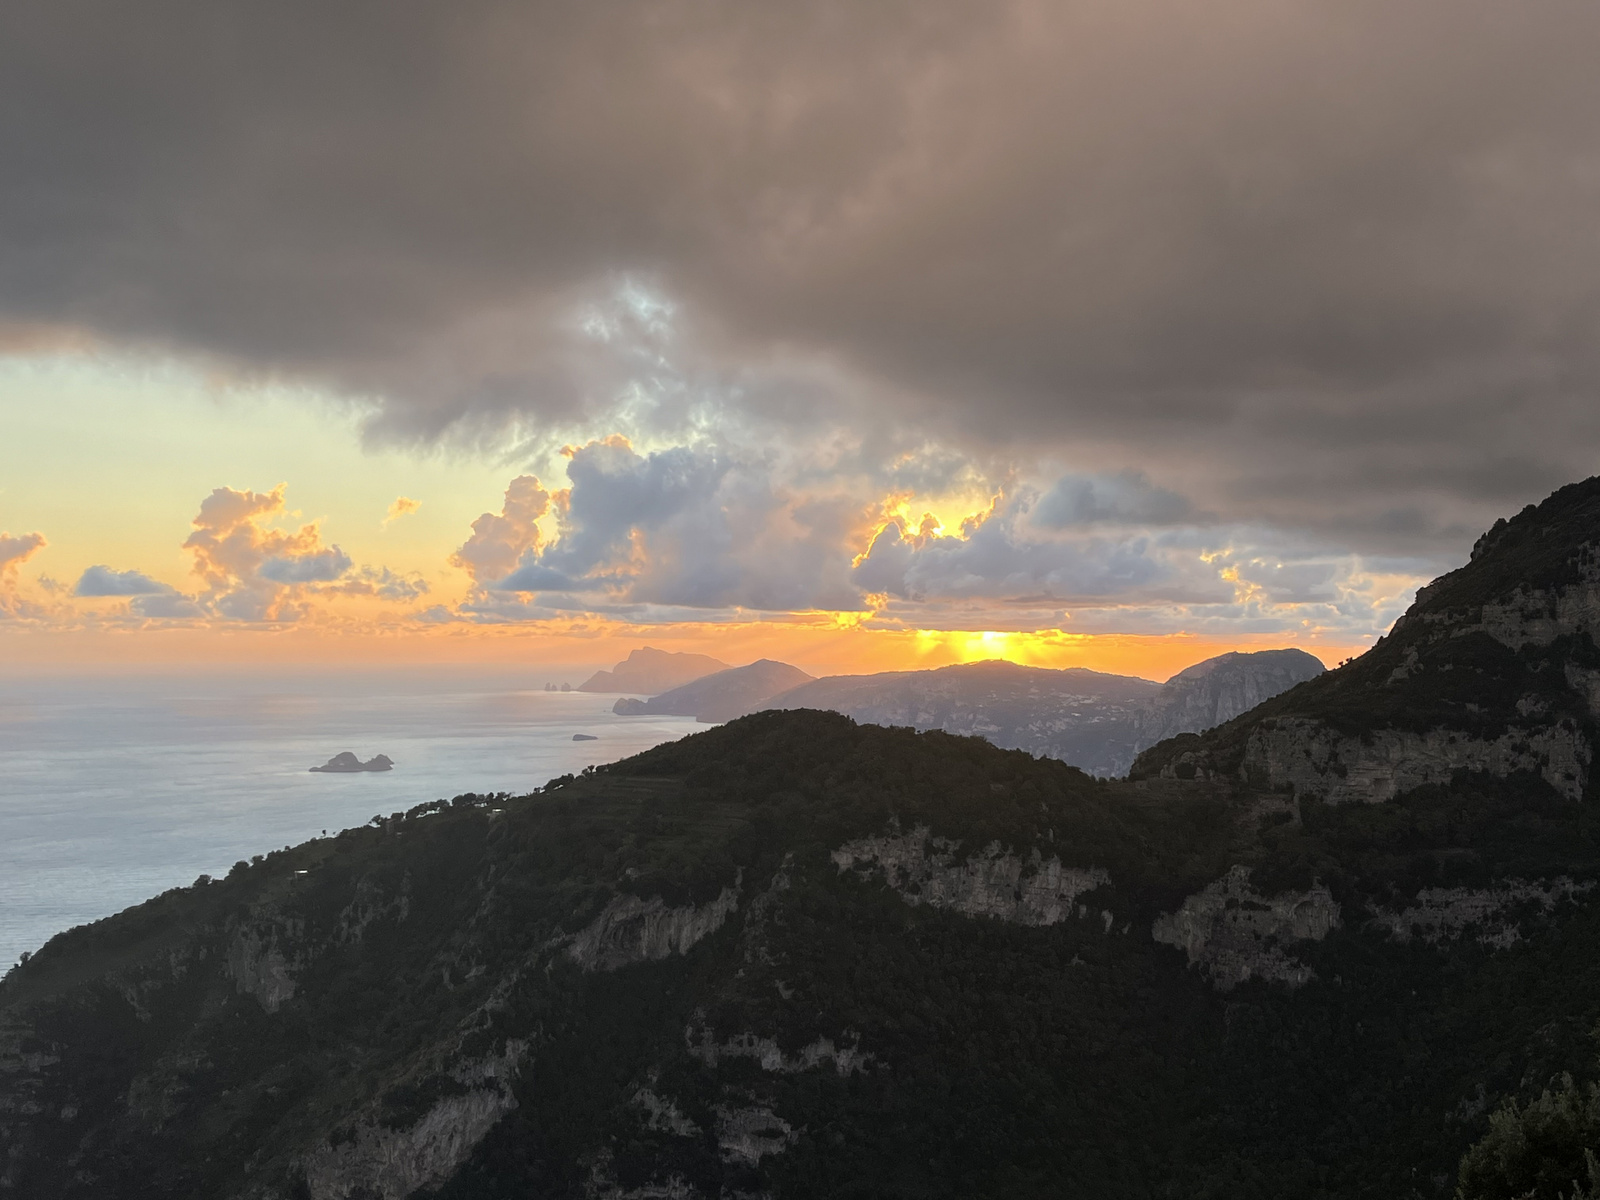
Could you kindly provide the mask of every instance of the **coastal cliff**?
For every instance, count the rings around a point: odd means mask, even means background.
[[[284,850],[53,939],[0,982],[0,1197],[475,1200],[481,1197],[1007,1196],[1074,1191],[1093,1196],[1449,1196],[1462,1153],[1490,1131],[1488,1113],[1593,1060],[1590,1033],[1600,1019],[1600,827],[1593,815],[1594,682],[1600,675],[1589,614],[1600,481],[1590,481],[1495,529],[1468,566],[1431,586],[1383,644],[1209,732],[1168,739],[1142,756],[1131,780],[1109,780],[975,738],[870,725],[813,710],[762,712],[519,796],[458,795]]]
[[[1600,489],[1593,480],[1563,489],[1483,535],[1467,564],[1420,590],[1413,605],[1370,652],[1204,735],[1169,739],[1139,756],[1133,777],[1230,779],[1336,803],[1386,801],[1415,788],[1449,785],[1459,777],[1534,778],[1565,799],[1581,800],[1593,789],[1600,671],[1595,635],[1600,616]]]

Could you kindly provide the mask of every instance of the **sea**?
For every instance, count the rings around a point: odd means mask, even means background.
[[[467,793],[527,792],[557,776],[610,762],[705,728],[688,718],[620,717],[610,712],[617,696],[545,690],[537,669],[426,668],[32,676],[0,676],[0,973],[59,931],[97,920],[203,875],[225,875],[234,862],[441,798]],[[347,750],[364,760],[385,753],[396,765],[383,773],[323,774],[308,770]]]

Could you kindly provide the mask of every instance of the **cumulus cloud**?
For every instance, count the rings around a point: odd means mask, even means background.
[[[19,593],[18,567],[49,544],[44,536],[37,532],[15,535],[0,531],[0,618],[13,619],[43,617],[46,612],[45,608]]]
[[[349,571],[339,582],[314,589],[318,596],[365,596],[397,602],[409,602],[428,594],[430,586],[425,579],[415,572],[406,573],[396,572],[386,567],[381,568],[364,565]]]
[[[450,563],[468,572],[477,584],[492,583],[508,574],[525,554],[537,554],[543,535],[537,522],[550,510],[551,496],[534,476],[523,475],[513,479],[506,491],[500,514],[484,513],[471,524],[473,535],[451,556]]]
[[[1044,601],[1073,605],[1084,599],[1169,600],[1175,592],[1190,600],[1229,595],[1213,573],[1196,571],[1195,555],[1182,556],[1138,529],[1121,536],[1053,537],[1029,523],[1041,501],[1034,490],[1022,488],[997,498],[990,510],[967,519],[958,531],[941,532],[929,519],[915,530],[901,519],[886,523],[852,570],[852,581],[865,590],[908,600],[974,598]],[[1042,522],[1047,531],[1057,522]]]
[[[641,622],[726,619],[736,611],[851,611],[880,624],[919,628],[1069,628],[1093,631],[1337,630],[1354,638],[1380,632],[1402,608],[1426,570],[1419,560],[1376,562],[1266,527],[1219,526],[1173,492],[1132,474],[1057,477],[1046,486],[1013,479],[983,507],[946,529],[932,514],[918,520],[904,514],[913,507],[904,493],[873,503],[860,491],[873,481],[849,478],[825,493],[799,462],[744,456],[714,445],[678,446],[643,453],[615,436],[569,449],[567,487],[551,494],[531,476],[515,480],[502,515],[481,517],[468,544],[482,561],[500,568],[517,551],[516,566],[499,579],[484,570],[458,615],[484,622],[534,621],[583,613]],[[554,518],[553,536],[546,538],[527,520],[508,522],[506,513],[546,513]]]
[[[398,496],[390,505],[381,526],[385,527],[403,517],[415,512],[421,507],[420,502],[405,496]]]
[[[260,578],[283,584],[330,582],[338,579],[353,567],[352,559],[336,546],[321,550],[274,555],[261,563],[258,569]]]
[[[301,617],[306,584],[334,582],[351,569],[352,562],[337,545],[323,546],[317,523],[307,523],[292,533],[273,528],[267,523],[284,511],[285,484],[265,493],[218,487],[202,503],[191,534],[183,545],[194,557],[193,569],[204,585],[199,602],[208,611],[227,618],[248,621],[286,621]]]
[[[193,597],[175,592],[137,596],[129,601],[129,615],[148,620],[192,620],[204,618],[212,614]]]
[[[714,446],[677,446],[641,454],[622,438],[614,437],[570,449],[566,471],[570,485],[556,495],[556,539],[546,544],[531,532],[502,538],[500,521],[487,513],[474,524],[474,537],[457,553],[457,560],[481,562],[489,549],[497,566],[504,563],[512,545],[520,546],[514,567],[497,579],[480,567],[475,576],[490,592],[587,593],[589,605],[657,605],[690,609],[745,608],[778,611],[861,608],[860,592],[848,583],[850,540],[865,517],[862,504],[849,496],[789,487],[780,479],[774,457],[745,457]],[[525,476],[512,484],[531,496],[545,496],[537,482]]]
[[[274,525],[285,513],[285,484],[266,492],[219,487],[203,500],[183,547],[191,553],[199,587],[187,594],[136,569],[118,570],[99,563],[84,570],[70,594],[80,598],[126,600],[126,605],[98,615],[98,620],[293,622],[326,611],[326,602],[347,598],[368,598],[408,607],[430,591],[428,582],[417,572],[398,572],[384,566],[356,565],[338,545],[325,545],[315,521],[287,531]],[[13,551],[5,566],[13,566],[45,543],[37,534],[18,539],[0,534],[0,551]],[[8,615],[49,616],[39,604],[26,605],[6,589]],[[70,615],[58,606],[57,617]]]
[[[93,565],[84,570],[73,592],[75,596],[89,598],[147,596],[176,593],[176,589],[153,579],[137,570],[118,571],[103,565]]]
[[[49,544],[44,536],[38,532],[16,535],[0,532],[0,585],[15,582],[16,571],[19,566]]]

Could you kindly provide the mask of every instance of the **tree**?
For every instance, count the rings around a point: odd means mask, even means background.
[[[1456,1200],[1591,1200],[1600,1195],[1600,1167],[1592,1148],[1600,1145],[1600,1085],[1577,1085],[1569,1074],[1563,1074],[1556,1089],[1546,1088],[1537,1099],[1523,1108],[1512,1098],[1491,1114],[1489,1131],[1462,1156]]]

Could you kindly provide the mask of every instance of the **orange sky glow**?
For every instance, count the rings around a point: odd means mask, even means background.
[[[10,631],[0,637],[0,671],[28,673],[157,667],[177,669],[339,666],[364,667],[455,664],[529,671],[530,685],[566,681],[577,684],[588,671],[611,665],[639,646],[709,654],[737,666],[764,657],[790,662],[815,675],[919,669],[992,659],[1048,668],[1080,667],[1161,681],[1193,663],[1222,653],[1296,645],[1331,665],[1368,647],[1313,635],[1297,638],[1276,634],[1223,637],[1184,634],[1150,635],[847,628],[831,622],[752,622],[722,625],[686,623],[649,628],[582,622],[561,630],[520,626],[472,627],[344,633],[308,628],[271,629],[198,627],[131,631]]]

